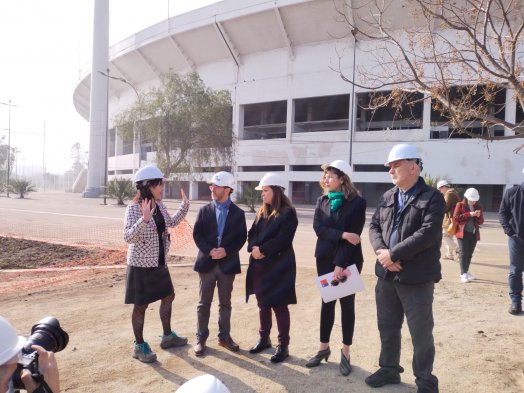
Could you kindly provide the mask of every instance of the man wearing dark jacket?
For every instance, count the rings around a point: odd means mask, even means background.
[[[199,274],[200,282],[199,301],[197,309],[197,341],[194,347],[194,351],[197,356],[202,356],[206,348],[206,342],[209,335],[208,325],[211,305],[216,285],[218,291],[219,305],[219,314],[218,323],[219,327],[218,344],[234,352],[239,351],[239,347],[230,336],[231,296],[235,275],[241,273],[239,253],[247,238],[247,230],[244,211],[232,202],[230,198],[234,185],[234,178],[229,172],[217,172],[209,183],[213,201],[201,208],[196,219],[193,232],[193,238],[199,250],[194,268]]]
[[[381,340],[381,351],[379,361],[380,368],[366,379],[367,384],[374,387],[400,383],[400,373],[404,371],[400,364],[401,332],[403,320],[405,314],[414,347],[413,368],[419,393],[438,393],[438,379],[432,374],[435,351],[433,335],[433,314],[432,309],[434,286],[441,278],[440,251],[442,239],[442,222],[445,210],[445,202],[441,193],[434,188],[427,186],[420,176],[422,165],[420,154],[413,146],[406,144],[394,145],[390,152],[387,164],[392,181],[395,187],[387,191],[379,202],[370,224],[370,241],[377,256],[375,271],[378,278],[375,290],[378,326]]]
[[[508,189],[505,193],[499,209],[499,220],[508,239],[510,263],[509,276],[509,282],[511,305],[508,312],[513,315],[519,315],[522,311],[523,274],[524,266],[524,181],[521,185],[517,185]]]

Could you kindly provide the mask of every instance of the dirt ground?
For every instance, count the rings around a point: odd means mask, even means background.
[[[132,334],[130,319],[131,307],[123,304],[125,267],[122,251],[98,250],[0,237],[0,260],[16,261],[19,268],[35,266],[35,261],[27,255],[39,255],[38,266],[53,266],[49,269],[0,271],[0,313],[11,321],[21,334],[28,335],[32,325],[45,316],[56,316],[70,336],[69,346],[57,354],[61,376],[61,387],[64,392],[173,392],[186,380],[205,373],[213,374],[222,380],[232,392],[322,392],[347,391],[359,393],[372,392],[416,392],[411,366],[412,349],[406,326],[403,332],[403,350],[401,363],[406,370],[402,377],[403,384],[371,390],[363,379],[378,367],[379,344],[373,290],[375,279],[371,274],[362,274],[367,290],[357,295],[357,322],[351,354],[354,370],[350,376],[342,377],[338,371],[339,352],[341,337],[338,315],[332,335],[332,354],[328,363],[313,369],[305,369],[306,360],[317,351],[320,298],[313,282],[315,271],[311,268],[299,268],[297,280],[298,304],[290,307],[292,319],[290,357],[285,363],[275,365],[270,362],[271,350],[252,356],[246,351],[257,341],[257,308],[252,298],[247,305],[244,298],[245,265],[241,275],[237,276],[233,297],[232,335],[241,347],[240,353],[232,353],[218,346],[215,338],[217,309],[213,307],[210,328],[209,350],[203,358],[196,358],[190,346],[162,351],[159,346],[161,327],[158,315],[158,303],[150,305],[146,317],[145,336],[158,356],[158,362],[151,365],[143,364],[131,358]],[[507,311],[507,285],[481,280],[467,284],[443,280],[436,287],[434,307],[436,351],[435,373],[440,379],[441,392],[515,393],[524,391],[523,316],[513,317]],[[194,341],[198,280],[191,267],[180,262],[170,268],[177,296],[174,303],[172,322],[176,331]],[[272,334],[273,343],[277,341],[275,328]]]

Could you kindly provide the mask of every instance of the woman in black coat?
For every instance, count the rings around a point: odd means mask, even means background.
[[[290,317],[288,305],[297,303],[295,288],[296,272],[296,264],[294,250],[292,244],[298,223],[296,212],[291,203],[284,193],[285,182],[278,174],[268,173],[262,179],[256,189],[262,191],[262,205],[251,228],[248,233],[248,250],[251,254],[246,279],[246,302],[251,294],[255,294],[259,309],[260,326],[259,330],[260,338],[258,342],[249,352],[254,354],[271,347],[270,333],[272,325],[272,309],[275,314],[278,330],[278,345],[274,354],[271,358],[272,363],[281,362],[289,356],[288,345],[289,345]]]
[[[324,194],[318,199],[315,211],[313,226],[317,236],[315,255],[318,276],[333,272],[334,280],[339,281],[346,279],[345,269],[350,265],[355,264],[359,272],[362,268],[363,260],[360,238],[365,222],[366,201],[361,197],[349,178],[351,171],[350,165],[341,160],[335,160],[331,164],[321,166],[325,170],[320,182]],[[352,343],[355,320],[355,294],[339,299],[341,311],[342,333],[343,337],[339,369],[342,375],[347,376],[351,372],[350,355],[350,347]],[[318,353],[307,362],[306,367],[317,367],[323,359],[327,361],[331,353],[329,345],[330,337],[334,322],[336,300],[326,303],[322,302],[320,318],[320,345]]]

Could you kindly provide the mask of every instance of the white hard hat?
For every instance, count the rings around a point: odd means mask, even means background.
[[[474,188],[469,188],[465,191],[464,196],[470,201],[477,202],[480,198],[478,191]]]
[[[25,338],[17,335],[16,332],[6,319],[0,316],[0,338],[1,336],[0,345],[0,365],[3,365],[11,359],[20,352],[26,341]]]
[[[163,179],[164,177],[163,173],[161,172],[157,166],[153,165],[146,165],[138,170],[135,175],[135,182],[138,182],[146,180],[159,179]]]
[[[439,189],[444,186],[448,186],[449,188],[449,183],[445,180],[441,180],[439,181],[438,182],[436,188]]]
[[[284,189],[286,188],[286,184],[283,178],[279,175],[275,173],[269,172],[263,176],[255,190],[262,190],[263,185],[264,186],[276,186],[280,187]]]
[[[352,172],[352,168],[346,161],[342,160],[334,160],[329,164],[325,164],[321,165],[322,170],[326,170],[331,167],[331,168],[335,168],[347,175],[348,177],[351,176]]]
[[[388,166],[392,162],[404,159],[421,159],[420,154],[414,146],[407,144],[396,144],[391,150],[388,156],[388,161],[383,165]]]
[[[215,173],[210,181],[206,182],[209,184],[213,184],[217,186],[224,187],[228,187],[232,189],[234,188],[235,184],[234,176],[228,172],[222,171],[221,172]]]
[[[175,393],[230,393],[230,390],[217,378],[209,374],[206,374],[193,378],[186,382],[177,389]]]

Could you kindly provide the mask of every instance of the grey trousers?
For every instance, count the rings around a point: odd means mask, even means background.
[[[208,327],[210,315],[210,310],[213,299],[215,287],[218,287],[219,311],[219,316],[218,320],[219,330],[218,336],[224,338],[229,337],[230,333],[231,303],[231,295],[233,288],[233,283],[235,278],[235,274],[225,274],[221,272],[217,262],[215,266],[211,271],[204,273],[199,273],[200,280],[199,291],[199,302],[197,308],[197,339],[206,339],[209,335],[209,331]]]
[[[405,314],[412,340],[414,351],[412,365],[419,391],[434,393],[438,392],[438,379],[432,374],[435,352],[433,333],[434,323],[432,309],[434,286],[433,282],[417,285],[406,285],[386,280],[378,279],[375,289],[378,326],[381,342],[381,350],[379,362],[381,367],[395,369],[399,366],[401,345],[401,330]]]

